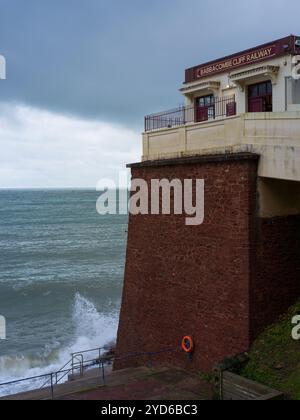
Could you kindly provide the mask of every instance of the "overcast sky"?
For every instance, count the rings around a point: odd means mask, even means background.
[[[95,186],[99,178],[115,177],[118,169],[123,169],[126,163],[139,160],[141,152],[140,133],[143,127],[143,116],[148,113],[175,107],[183,102],[177,90],[183,80],[185,68],[294,33],[300,35],[299,21],[300,11],[300,0],[253,0],[249,2],[237,0],[218,1],[184,0],[0,0],[0,53],[7,59],[7,80],[0,82],[0,187],[16,187]]]

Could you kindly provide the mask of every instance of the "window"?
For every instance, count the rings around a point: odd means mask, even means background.
[[[214,104],[214,96],[212,95],[207,95],[202,97],[196,98],[196,104],[200,107],[206,107],[210,106]]]
[[[258,95],[258,85],[252,85],[254,86],[249,86],[249,97],[257,97]]]
[[[248,112],[272,112],[273,108],[272,89],[272,81],[268,81],[260,83],[253,85],[248,86]]]

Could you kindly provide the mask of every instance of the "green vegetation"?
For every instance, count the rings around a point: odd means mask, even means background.
[[[249,354],[250,358],[250,363],[242,370],[241,375],[271,387],[275,389],[286,393],[293,399],[300,400],[300,341],[293,340],[291,333],[293,327],[291,321],[294,316],[300,314],[300,301],[298,301],[280,321],[266,330],[256,341],[252,347]]]

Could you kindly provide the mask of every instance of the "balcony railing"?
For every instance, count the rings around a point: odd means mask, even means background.
[[[206,106],[193,105],[189,106],[184,106],[168,111],[150,115],[145,117],[145,132],[166,128],[170,128],[185,125],[191,123],[203,122],[215,119],[219,117],[228,117],[236,115],[236,105],[235,96],[219,98],[216,97]]]

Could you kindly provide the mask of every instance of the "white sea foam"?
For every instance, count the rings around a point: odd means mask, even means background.
[[[48,374],[57,371],[70,360],[71,353],[102,347],[107,345],[115,341],[118,322],[118,314],[115,310],[108,314],[99,313],[92,302],[78,293],[74,297],[72,313],[72,317],[74,325],[75,336],[68,346],[62,347],[57,342],[51,346],[47,345],[44,350],[43,354],[28,357],[22,356],[16,357],[4,356],[0,357],[0,383],[13,381],[25,378]],[[42,385],[46,379],[39,379],[8,386],[0,387],[0,395],[6,395],[36,388]],[[96,357],[98,353],[93,353],[86,356],[90,358]]]

